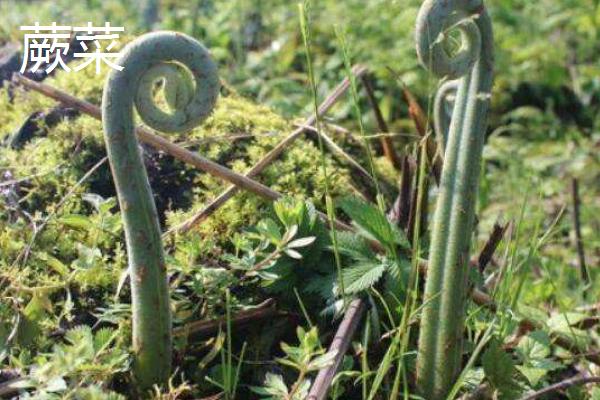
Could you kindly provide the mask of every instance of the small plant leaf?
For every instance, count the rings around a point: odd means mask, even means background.
[[[308,246],[315,242],[316,238],[317,237],[311,236],[313,237],[307,237],[299,239],[294,240],[287,244],[287,248],[300,248]]]
[[[308,364],[307,371],[317,371],[333,364],[335,358],[337,354],[337,351],[333,351],[326,353],[315,358]]]
[[[382,264],[362,263],[346,269],[343,272],[343,276],[345,291],[350,294],[355,294],[373,287],[382,277],[386,270],[386,266]]]
[[[497,340],[491,340],[488,348],[482,356],[482,362],[485,375],[488,380],[495,389],[501,394],[503,398],[517,398],[521,391],[520,385],[515,379],[516,370],[515,363],[509,354],[504,351]]]
[[[370,239],[373,239],[388,247],[392,247],[399,245],[405,248],[409,248],[410,246],[405,234],[390,222],[384,214],[382,214],[378,208],[368,203],[353,197],[346,197],[341,201],[340,206],[345,213],[353,220],[354,224],[362,229],[361,233]]]

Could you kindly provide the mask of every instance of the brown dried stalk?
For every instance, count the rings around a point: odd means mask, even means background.
[[[580,209],[581,203],[579,192],[579,186],[578,179],[574,178],[571,181],[571,189],[573,205],[573,219],[576,245],[580,272],[582,281],[586,284],[590,284],[590,280],[587,268],[585,257],[584,243],[583,240],[581,230]]]
[[[600,383],[600,376],[591,376],[587,377],[583,376],[578,376],[576,377],[570,378],[549,386],[527,396],[522,398],[521,400],[534,400],[551,393],[564,390],[577,385],[583,385],[593,383]]]
[[[417,131],[422,139],[426,141],[426,148],[428,160],[432,170],[436,183],[439,184],[440,180],[443,162],[443,156],[439,150],[437,143],[430,129],[428,129],[428,124],[426,115],[413,94],[409,91],[404,83],[402,89],[404,99],[408,105],[408,111]]]
[[[493,255],[505,234],[510,224],[511,223],[507,223],[502,225],[496,222],[493,227],[492,232],[489,237],[487,241],[481,251],[477,259],[476,264],[481,273],[483,272],[488,264],[491,262]]]
[[[413,186],[413,179],[415,174],[416,166],[415,160],[408,153],[402,157],[402,162],[399,193],[392,208],[388,214],[388,219],[404,230],[407,229],[409,221],[411,206]]]
[[[383,133],[391,133],[383,116],[380,108],[376,99],[371,81],[372,77],[363,76],[361,80],[362,80],[369,102],[373,110],[379,129]],[[391,137],[383,134],[380,138],[385,157],[391,162],[395,169],[399,170],[401,167],[400,159],[394,147]]]
[[[276,307],[276,303],[274,299],[268,299],[263,302],[252,309],[239,312],[232,316],[230,324],[234,327],[238,327],[259,321],[272,318],[278,314]],[[189,337],[191,336],[201,338],[211,336],[217,333],[221,327],[227,322],[225,317],[206,321],[197,321],[186,324],[173,330],[173,336],[178,337],[182,336]]]
[[[203,171],[227,181],[264,199],[273,201],[281,198],[282,194],[248,177],[237,173],[219,164],[205,158],[165,139],[155,134],[148,128],[140,126],[134,130],[141,141]],[[92,117],[101,120],[101,114],[99,107],[87,102],[46,84],[36,82],[14,73],[13,78],[14,83],[38,92],[67,106],[75,108]],[[352,230],[350,226],[335,219],[334,224],[338,230]],[[327,222],[327,216],[319,211],[319,217]],[[380,248],[378,243],[372,242],[374,248]]]
[[[307,400],[322,400],[326,399],[329,389],[337,371],[349,346],[360,321],[366,310],[365,302],[361,299],[355,299],[350,303],[334,337],[327,351],[336,353],[332,364],[325,368],[320,370],[307,397]]]

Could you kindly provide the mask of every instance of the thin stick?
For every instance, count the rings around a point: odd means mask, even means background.
[[[268,299],[251,310],[242,311],[234,315],[231,319],[232,326],[239,327],[254,322],[275,317],[278,313],[274,299]],[[192,336],[201,338],[213,335],[219,331],[220,326],[224,325],[227,321],[225,317],[215,319],[206,321],[196,321],[174,329],[173,332],[173,337],[185,336],[187,337]]]
[[[320,135],[325,145],[333,154],[338,156],[343,162],[347,163],[352,172],[358,175],[366,182],[372,182],[373,178],[366,169],[359,164],[353,157],[344,150],[330,137],[324,132],[320,132],[313,126],[303,126],[306,132],[308,132]]]
[[[306,130],[306,126],[311,126],[317,121],[317,116],[314,114],[306,119],[302,125],[296,129],[270,151],[250,169],[246,172],[245,176],[249,178],[254,177],[259,174],[278,157],[280,156],[283,151],[300,137]],[[202,210],[178,226],[171,229],[165,233],[165,236],[176,232],[181,233],[187,232],[211,215],[236,194],[238,189],[236,185],[228,188],[218,196]],[[348,89],[350,85],[349,79],[345,78],[323,102],[318,109],[319,116],[324,114],[332,108],[340,98]],[[358,65],[353,68],[353,74],[358,77],[366,73],[367,69],[364,66]]]
[[[584,244],[581,231],[580,208],[581,202],[580,200],[578,179],[574,178],[571,181],[571,187],[573,206],[573,217],[575,236],[575,240],[577,249],[580,273],[581,274],[581,278],[585,285],[591,284],[587,268],[585,256]]]
[[[371,82],[371,78],[365,75],[361,78],[370,104],[373,110],[375,118],[379,127],[379,130],[383,133],[390,133],[389,128],[384,118],[374,93],[373,87]],[[401,162],[394,148],[392,140],[388,135],[382,135],[380,139],[385,156],[398,171],[401,167]]]
[[[18,393],[22,390],[22,385],[27,382],[27,378],[16,378],[7,381],[0,384],[0,397],[11,397]]]
[[[322,120],[321,125],[332,132],[338,133],[344,135],[348,135],[351,133],[349,129],[346,128],[336,124],[329,122],[323,121]],[[311,131],[315,131],[317,129],[313,126],[308,126],[298,122],[294,122],[292,126],[298,127],[302,127],[311,129]]]
[[[165,139],[155,134],[148,128],[139,125],[135,131],[141,141],[203,171],[227,181],[238,187],[255,194],[267,200],[273,201],[283,197],[280,193],[248,177],[237,173],[219,164],[205,158]],[[34,90],[67,106],[75,108],[92,117],[101,120],[100,108],[88,102],[77,98],[51,86],[28,79],[18,74],[13,74],[13,82],[27,88]],[[339,221],[334,221],[336,228],[344,230],[352,230],[350,226]],[[320,218],[326,218],[323,213],[319,213]],[[377,247],[376,243],[372,244]]]
[[[509,226],[509,223],[502,225],[496,222],[488,239],[481,251],[477,259],[477,265],[480,271],[483,272],[492,259],[493,255],[505,234]]]
[[[358,325],[366,310],[365,304],[362,299],[355,299],[349,304],[348,308],[328,349],[328,352],[336,352],[332,365],[320,370],[308,395],[306,400],[322,400],[326,399],[329,389],[337,371],[347,351]]]
[[[432,134],[431,129],[428,129],[428,123],[426,115],[417,100],[404,83],[402,83],[403,96],[408,105],[408,111],[417,131],[423,140],[426,140],[426,145],[428,160],[436,182],[439,185],[443,163],[443,155],[439,152],[437,143]]]
[[[405,154],[402,159],[402,164],[400,182],[400,189],[391,211],[388,214],[388,218],[399,226],[403,230],[407,229],[409,221],[410,215],[412,197],[411,193],[412,191],[414,172],[415,169],[414,162],[409,154]]]
[[[549,386],[524,397],[520,400],[534,400],[539,398],[547,394],[563,390],[576,385],[584,385],[592,383],[600,383],[600,376],[592,376],[588,377],[578,376],[579,377],[570,378]]]

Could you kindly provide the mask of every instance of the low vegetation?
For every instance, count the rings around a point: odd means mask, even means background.
[[[60,1],[0,3],[0,44],[21,41],[18,25],[34,20],[93,18],[127,26],[121,41],[127,74],[105,71],[54,72],[40,83],[102,108],[102,118],[65,99],[61,105],[21,78],[1,82],[0,108],[0,398],[60,399],[314,399],[600,399],[597,265],[600,258],[600,175],[596,39],[600,4],[578,0],[567,6],[553,0],[537,6],[514,0],[446,13],[437,1],[306,2],[297,7],[281,1],[146,2],[139,10],[118,1],[86,1],[73,5]],[[204,157],[230,169],[225,175],[246,185],[224,196],[230,182],[191,163],[188,154]],[[142,122],[178,146],[160,151],[133,131]],[[189,34],[143,33],[153,26]],[[326,113],[319,112],[323,101],[334,103]],[[191,117],[190,103],[205,106]],[[188,71],[203,72],[203,80]]]

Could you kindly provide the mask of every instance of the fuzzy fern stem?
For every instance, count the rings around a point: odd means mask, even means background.
[[[491,21],[481,0],[425,0],[418,15],[416,34],[417,50],[420,61],[436,75],[447,80],[456,80],[457,92],[447,134],[441,131],[445,149],[445,158],[433,227],[419,341],[417,364],[417,381],[422,395],[429,400],[445,399],[460,370],[466,301],[469,251],[474,220],[477,188],[493,74],[493,42]],[[443,35],[454,28],[461,32],[462,46],[451,57],[446,50]],[[445,122],[439,120],[437,126],[446,126]],[[442,90],[446,91],[449,86],[443,85]]]
[[[139,389],[144,390],[151,388],[153,384],[164,384],[169,378],[171,362],[171,322],[168,286],[165,261],[157,213],[138,141],[134,132],[134,104],[141,119],[152,128],[165,132],[182,132],[190,130],[204,120],[211,112],[218,96],[219,84],[216,66],[211,59],[208,51],[197,41],[185,35],[171,32],[158,32],[145,35],[130,43],[123,51],[117,64],[124,67],[123,71],[113,70],[105,84],[102,105],[102,117],[106,146],[123,219],[128,256],[132,298],[133,351],[134,357],[133,370]],[[167,107],[160,108],[155,101],[154,90],[161,81]]]

